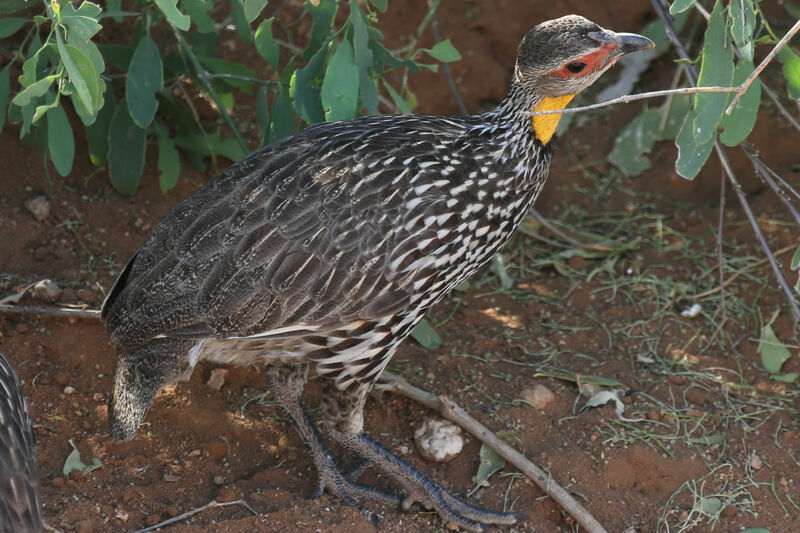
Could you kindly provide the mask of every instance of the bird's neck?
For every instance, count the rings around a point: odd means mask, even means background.
[[[535,139],[544,147],[552,140],[561,117],[559,113],[532,116],[528,113],[534,112],[563,110],[575,95],[567,95],[556,97],[544,97],[534,88],[524,87],[514,81],[507,96],[492,113],[494,119],[511,127],[517,134],[517,142],[531,142]]]

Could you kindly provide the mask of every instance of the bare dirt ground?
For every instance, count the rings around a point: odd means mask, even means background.
[[[389,367],[425,390],[448,395],[494,431],[508,430],[517,437],[526,456],[549,471],[611,532],[702,531],[737,532],[746,527],[764,527],[775,533],[800,532],[800,435],[797,385],[773,381],[761,368],[758,346],[760,323],[782,310],[772,328],[793,353],[783,370],[800,372],[799,336],[734,196],[729,190],[725,232],[725,278],[741,273],[727,288],[727,322],[720,321],[720,292],[693,298],[718,286],[715,248],[719,170],[713,163],[692,183],[674,174],[675,147],[660,143],[653,154],[653,169],[636,179],[624,178],[604,161],[617,131],[641,109],[627,105],[580,117],[561,141],[548,185],[536,208],[581,241],[594,234],[613,238],[615,245],[591,256],[519,235],[504,252],[514,286],[506,292],[488,269],[439,305],[429,317],[445,341],[435,352],[408,340]],[[201,363],[190,380],[161,393],[136,439],[121,444],[107,434],[107,406],[116,352],[97,321],[17,315],[0,316],[0,349],[18,369],[37,429],[44,515],[49,524],[63,531],[131,531],[217,500],[243,499],[260,514],[256,517],[240,506],[210,509],[166,529],[177,532],[304,531],[369,532],[375,529],[362,515],[328,495],[311,500],[317,477],[298,437],[270,399],[262,369],[231,367],[219,391],[205,385],[213,368]],[[59,301],[97,308],[116,274],[162,216],[213,176],[186,170],[177,188],[164,196],[157,188],[154,151],[148,154],[147,176],[135,198],[122,197],[89,164],[84,150],[69,178],[46,177],[36,152],[19,141],[14,127],[5,129],[0,146],[0,299],[46,277],[63,289]],[[444,0],[438,15],[443,36],[451,38],[465,58],[453,66],[454,79],[471,113],[482,111],[503,98],[519,39],[535,22],[574,12],[621,31],[637,31],[651,18],[647,2]],[[481,443],[467,435],[464,451],[447,465],[424,461],[413,444],[413,429],[433,413],[408,400],[384,392],[366,404],[367,432],[458,494],[473,488]],[[477,505],[524,512],[530,519],[510,530],[536,532],[577,531],[572,521],[536,487],[508,466],[468,499]],[[773,114],[763,113],[752,140],[774,169],[798,187],[798,135]],[[773,251],[798,243],[797,231],[734,150],[732,156]],[[587,410],[574,380],[576,374],[600,376],[619,381],[625,421],[617,417],[613,404]],[[427,72],[410,79],[423,113],[457,113],[443,78]],[[426,9],[423,1],[394,2],[382,25],[391,46],[405,43]],[[386,532],[441,531],[446,527],[435,513],[407,513],[377,505]],[[103,466],[85,475],[61,474],[72,441],[87,464],[96,457]],[[669,58],[654,64],[639,89],[663,88],[669,84]],[[41,194],[52,203],[48,218],[37,222],[24,204]],[[554,399],[541,409],[522,401],[537,384],[552,391]],[[696,318],[681,317],[682,301],[698,300],[703,310]],[[312,381],[306,401],[315,407],[321,387]],[[388,488],[385,480],[369,472],[364,481]],[[251,120],[244,112],[236,120],[245,125]]]

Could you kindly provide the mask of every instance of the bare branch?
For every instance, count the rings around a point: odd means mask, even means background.
[[[734,97],[731,103],[724,113],[730,115],[738,101],[764,69],[775,57],[788,42],[800,29],[800,19],[793,26],[776,45],[740,87],[740,89]]]
[[[606,529],[578,502],[564,489],[554,481],[550,475],[531,462],[522,454],[500,439],[487,428],[470,416],[460,407],[451,400],[442,396],[435,396],[408,383],[404,378],[384,370],[379,387],[414,400],[439,413],[468,431],[516,467],[559,504],[589,533],[607,533]]]
[[[248,503],[241,499],[227,502],[217,502],[216,500],[212,501],[207,504],[189,511],[146,528],[134,531],[133,533],[144,533],[155,530],[170,524],[176,523],[208,509],[216,507],[220,507],[234,505],[240,505],[246,508],[254,515],[260,515]]]
[[[101,310],[81,309],[65,307],[46,306],[6,305],[0,305],[0,315],[25,314],[34,314],[44,316],[66,317],[86,319],[100,319]]]

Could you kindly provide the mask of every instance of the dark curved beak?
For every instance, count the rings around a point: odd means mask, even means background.
[[[589,37],[599,42],[605,47],[613,48],[613,50],[609,55],[610,58],[615,58],[633,52],[649,49],[655,47],[655,43],[650,39],[641,35],[630,33],[618,33],[608,30],[588,33]]]

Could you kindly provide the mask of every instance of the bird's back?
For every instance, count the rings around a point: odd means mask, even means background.
[[[519,190],[519,161],[503,153],[502,134],[482,116],[459,118],[408,115],[366,118],[314,126],[246,157],[182,203],[160,223],[122,273],[104,304],[103,317],[112,338],[124,345],[135,346],[157,336],[200,339],[257,336],[299,336],[333,330],[345,324],[395,315],[422,303],[429,305],[436,296],[470,273],[503,243],[515,222],[538,187]],[[519,154],[518,159],[542,164],[528,154]],[[483,227],[493,215],[497,225]],[[545,163],[549,163],[549,150],[542,150]]]
[[[39,482],[38,467],[35,451],[35,440],[31,421],[16,376],[6,359],[0,353],[0,533],[25,533],[41,531],[41,519],[39,503]]]

